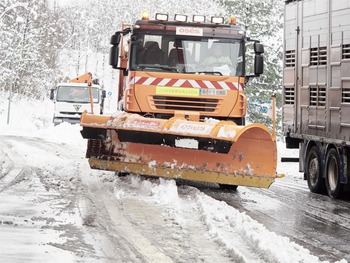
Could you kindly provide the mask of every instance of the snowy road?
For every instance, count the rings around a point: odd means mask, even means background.
[[[223,192],[214,187],[194,187],[187,185],[176,185],[173,180],[146,179],[138,176],[116,177],[113,173],[90,170],[84,155],[84,141],[77,137],[72,141],[61,138],[62,142],[31,137],[2,135],[0,139],[0,248],[1,262],[222,262],[319,262],[323,260],[335,261],[349,258],[349,201],[331,201],[329,198],[310,194],[305,187],[305,182],[288,179],[278,182],[268,190],[239,187],[237,192]],[[63,133],[75,132],[80,127],[75,127]],[[58,133],[49,135],[57,139]]]

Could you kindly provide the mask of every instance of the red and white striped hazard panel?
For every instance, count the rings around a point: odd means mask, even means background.
[[[191,88],[212,89],[235,90],[243,90],[244,88],[243,83],[237,83],[221,81],[196,80],[180,79],[165,78],[143,77],[137,76],[135,77],[130,77],[130,83],[142,85],[154,85],[158,86],[181,87]]]

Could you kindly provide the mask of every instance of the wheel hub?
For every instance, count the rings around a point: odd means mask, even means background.
[[[318,162],[317,158],[312,158],[314,159],[311,159],[309,167],[309,171],[310,181],[314,186],[317,181],[318,169]]]
[[[328,170],[328,180],[330,189],[333,191],[336,189],[337,184],[338,180],[337,165],[336,160],[333,158],[332,158],[329,163]]]

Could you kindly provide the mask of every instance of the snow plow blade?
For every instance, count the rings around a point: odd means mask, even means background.
[[[88,139],[88,143],[86,156],[92,169],[97,169],[152,176],[204,182],[211,182],[224,185],[247,186],[267,188],[273,183],[276,177],[277,153],[276,142],[266,126],[259,124],[252,124],[245,126],[239,126],[230,121],[210,122],[203,122],[189,121],[180,117],[174,117],[168,120],[142,117],[141,115],[120,112],[112,116],[99,116],[85,113],[81,117],[82,134],[83,138]]]

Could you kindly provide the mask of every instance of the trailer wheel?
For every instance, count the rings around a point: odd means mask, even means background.
[[[333,148],[328,151],[326,161],[326,168],[325,172],[326,176],[326,186],[328,194],[331,198],[338,198],[342,195],[343,189],[343,184],[340,183],[340,158],[338,153],[336,149]]]
[[[307,155],[305,165],[306,163],[306,177],[310,191],[314,193],[324,193],[325,191],[325,181],[323,177],[322,179],[321,168],[321,161],[319,152],[317,146],[313,146],[308,152]]]

